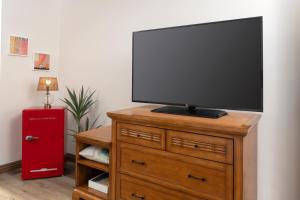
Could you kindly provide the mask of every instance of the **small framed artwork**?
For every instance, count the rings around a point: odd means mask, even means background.
[[[10,40],[9,55],[22,56],[27,56],[28,54],[28,38],[24,37],[16,36],[11,35],[9,39]]]
[[[50,55],[45,53],[35,53],[34,56],[34,70],[50,70]]]

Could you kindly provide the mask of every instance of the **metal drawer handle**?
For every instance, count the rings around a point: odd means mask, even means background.
[[[147,164],[143,161],[136,160],[132,160],[132,163],[140,165],[144,165]]]
[[[201,181],[202,182],[207,182],[207,179],[204,177],[200,177],[194,176],[190,174],[188,174],[188,178]]]
[[[25,139],[26,141],[30,141],[39,139],[39,137],[31,136],[26,136]]]
[[[140,195],[133,193],[130,195],[136,199],[139,199],[144,200],[145,198],[145,196]]]
[[[41,172],[56,171],[59,169],[55,168],[40,168],[42,169],[33,170],[29,171],[32,173]]]

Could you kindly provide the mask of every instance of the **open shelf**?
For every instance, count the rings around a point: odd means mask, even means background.
[[[80,158],[77,161],[77,167],[76,174],[77,172],[76,181],[76,185],[77,185],[74,191],[80,198],[74,199],[95,200],[106,200],[108,195],[104,193],[88,187],[88,181],[93,178],[104,172],[108,172],[109,174],[109,166],[98,162],[86,159]]]
[[[107,164],[105,164],[98,162],[86,159],[81,158],[77,160],[77,163],[85,166],[90,167],[94,169],[97,169],[105,172],[109,172],[109,165]]]
[[[87,196],[91,195],[89,196],[95,196],[93,197],[100,198],[102,200],[106,200],[108,199],[108,195],[105,193],[103,193],[91,188],[89,188],[87,184],[83,185],[80,185],[76,187],[76,189],[82,191],[80,192],[84,192]]]
[[[76,186],[73,191],[72,198],[74,200],[108,200],[108,198],[112,193],[110,187],[108,191],[109,195],[104,193],[88,187],[88,181],[93,178],[102,173],[105,172],[109,173],[109,182],[111,182],[110,168],[109,164],[102,163],[87,159],[83,157],[79,154],[81,150],[91,145],[96,146],[103,148],[107,148],[109,152],[109,161],[111,164],[111,135],[112,131],[111,127],[102,127],[97,129],[91,130],[77,134],[76,135],[76,169],[75,178]],[[114,197],[109,197],[110,198],[114,199]]]

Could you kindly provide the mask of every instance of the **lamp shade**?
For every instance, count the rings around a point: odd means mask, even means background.
[[[37,90],[40,91],[45,91],[47,90],[47,86],[49,87],[49,91],[57,91],[58,89],[58,82],[56,77],[40,77],[39,80],[38,86]]]

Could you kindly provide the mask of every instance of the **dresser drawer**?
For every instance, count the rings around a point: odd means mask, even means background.
[[[175,131],[167,131],[167,151],[190,156],[207,159],[209,160],[221,162],[231,164],[233,164],[233,140],[229,139],[211,136],[202,135],[190,133]]]
[[[129,143],[133,144],[137,144],[143,146],[159,149],[165,149],[165,131],[166,130],[157,128],[144,126],[129,124],[123,123],[119,123],[117,127],[118,140]]]
[[[150,181],[157,182],[161,184],[186,193],[197,196],[201,198],[215,200],[232,200],[233,182],[233,167],[230,165],[200,159],[196,158],[178,155],[171,153],[123,143],[119,146],[120,158],[119,168],[121,173],[130,175]]]
[[[120,182],[120,195],[122,200],[203,200],[205,199],[201,199],[193,197],[192,197],[184,193],[177,192],[160,186],[156,184],[148,183],[144,181],[131,177],[125,175],[121,175]]]

